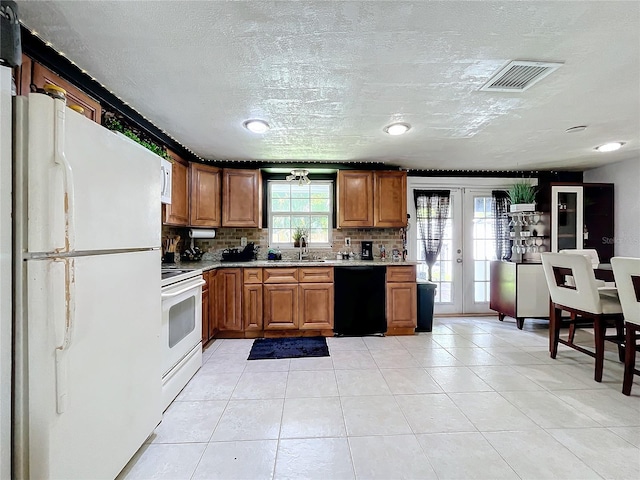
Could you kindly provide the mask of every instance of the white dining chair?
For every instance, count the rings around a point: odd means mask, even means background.
[[[611,340],[618,344],[620,359],[624,353],[622,333],[623,329],[622,309],[618,297],[599,291],[590,259],[580,254],[542,253],[541,257],[546,280],[551,298],[549,336],[549,348],[551,358],[556,358],[559,342],[595,358],[595,370],[594,377],[596,381],[601,382],[604,359],[604,340]],[[575,344],[571,337],[567,340],[560,338],[560,330],[562,326],[587,321],[594,327],[594,352]],[[606,328],[609,323],[616,325],[617,335],[606,336]],[[562,318],[561,314],[563,310],[571,313],[571,318],[567,320]],[[567,284],[565,278],[568,274],[573,277],[573,285]]]
[[[583,255],[589,259],[594,270],[600,263],[599,252],[595,249],[564,249],[559,251],[559,253],[568,254],[576,254]],[[596,285],[600,288],[602,293],[611,294],[615,294],[615,282],[605,282],[604,280],[596,279]],[[570,341],[573,341],[576,329],[576,323],[572,323],[569,328],[569,337]],[[572,276],[567,276],[566,279],[567,284],[575,286]]]
[[[611,262],[618,287],[618,292],[623,312],[625,324],[625,367],[622,393],[626,395],[630,395],[633,381],[633,374],[640,375],[640,371],[635,368],[635,363],[636,351],[640,351],[640,347],[636,344],[639,338],[640,326],[640,258],[616,257],[612,257]]]

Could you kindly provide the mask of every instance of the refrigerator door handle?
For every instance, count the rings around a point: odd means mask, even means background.
[[[64,187],[65,236],[65,246],[61,249],[57,249],[58,252],[70,252],[75,250],[75,224],[74,211],[75,205],[73,172],[71,166],[66,157],[65,152],[65,114],[66,102],[60,99],[54,100],[55,118],[55,122],[54,126],[55,132],[54,138],[55,146],[55,152],[54,159],[55,163],[63,167]]]
[[[65,294],[65,323],[62,344],[57,347],[55,351],[56,373],[56,407],[57,413],[61,414],[65,412],[67,403],[68,383],[68,376],[67,369],[68,361],[66,357],[68,349],[71,344],[75,319],[75,262],[73,258],[65,258],[63,259],[54,259],[54,262],[64,262]]]

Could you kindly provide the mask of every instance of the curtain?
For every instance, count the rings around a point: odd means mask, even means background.
[[[416,219],[418,227],[418,234],[421,245],[428,269],[428,280],[432,281],[432,268],[436,261],[442,246],[444,231],[449,212],[450,195],[450,191],[446,190],[414,190],[414,198],[416,210]]]
[[[506,191],[498,190],[492,191],[493,203],[494,227],[495,234],[496,256],[497,260],[509,260],[512,254],[511,245],[509,234],[510,230],[508,225],[509,220],[506,214],[509,210],[510,202]]]

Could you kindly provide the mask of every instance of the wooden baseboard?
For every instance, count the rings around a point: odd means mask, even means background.
[[[388,328],[385,336],[413,335],[415,334],[415,327],[397,327],[393,328]]]

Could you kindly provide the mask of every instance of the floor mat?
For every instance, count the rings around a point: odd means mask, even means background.
[[[325,337],[319,336],[317,337],[274,338],[256,339],[249,354],[248,360],[289,358],[306,357],[318,357],[329,356],[329,352]]]

